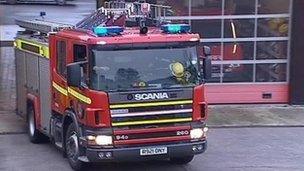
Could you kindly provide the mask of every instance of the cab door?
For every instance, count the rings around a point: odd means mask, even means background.
[[[53,101],[52,106],[53,110],[57,112],[62,114],[64,113],[67,106],[68,95],[67,84],[66,77],[67,79],[67,66],[66,68],[68,55],[69,50],[68,41],[63,38],[57,37],[53,40],[52,44],[54,49],[52,50],[54,59],[52,59],[52,90],[53,88],[52,95],[52,99]]]
[[[82,42],[79,42],[75,41],[71,43],[71,51],[72,53],[71,58],[68,59],[68,64],[73,63],[81,63],[82,72],[81,76],[82,82],[82,88],[73,87],[69,87],[68,90],[71,94],[69,97],[69,101],[71,106],[74,110],[79,118],[78,118],[80,122],[84,122],[84,111],[87,106],[87,105],[81,97],[85,97],[86,92],[84,91],[88,90],[88,49],[86,44]]]

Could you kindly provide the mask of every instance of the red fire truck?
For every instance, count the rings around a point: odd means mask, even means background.
[[[206,127],[207,109],[203,80],[210,76],[211,62],[209,55],[211,49],[205,48],[206,57],[202,59],[197,55],[197,48],[200,38],[198,34],[189,33],[190,26],[185,24],[160,24],[161,27],[147,27],[149,20],[147,12],[150,7],[147,3],[131,3],[123,8],[108,9],[101,8],[75,26],[41,20],[16,20],[17,24],[26,30],[19,33],[15,42],[17,95],[17,113],[27,119],[28,127],[28,133],[31,142],[38,143],[47,138],[63,151],[73,169],[78,170],[82,168],[84,163],[91,162],[166,159],[179,164],[185,164],[191,161],[194,155],[202,153],[207,149],[206,135],[208,128]],[[130,28],[121,26],[133,22],[139,23],[139,27]],[[140,15],[134,10],[141,8]],[[150,24],[157,21],[151,18]]]

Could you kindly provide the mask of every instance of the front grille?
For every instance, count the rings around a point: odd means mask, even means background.
[[[141,121],[146,121],[163,120],[172,119],[187,118],[191,118],[191,113],[182,113],[180,114],[175,114],[157,115],[149,115],[143,116],[125,117],[118,117],[112,118],[112,123],[132,122]],[[132,125],[134,125],[133,123]]]
[[[114,133],[114,142],[115,146],[119,146],[126,145],[132,146],[140,144],[146,145],[158,143],[167,143],[175,141],[176,142],[181,141],[190,140],[190,130],[191,126],[189,125],[187,126],[163,127],[157,128],[139,129],[119,130],[115,130]]]
[[[143,134],[129,135],[128,139],[139,139],[154,138],[165,137],[172,136],[176,136],[176,131],[174,132],[167,132],[155,133]],[[115,140],[119,140],[121,139],[117,139]]]
[[[113,130],[135,130],[142,129],[159,128],[176,127],[184,126],[188,126],[191,124],[188,122],[180,122],[176,123],[168,123],[158,124],[142,125],[132,125],[116,127],[113,127]]]
[[[157,132],[143,133],[131,134],[127,134],[128,137],[127,138],[128,140],[139,139],[156,138],[162,137],[166,137],[177,136],[177,131],[166,131],[162,132]],[[114,137],[115,142],[116,141],[123,140],[125,134],[119,134]],[[182,130],[180,131],[185,131],[185,132],[187,131],[186,135],[189,135],[189,131],[187,130]]]
[[[190,139],[189,135],[190,127],[190,123],[192,120],[192,100],[183,100],[179,101],[173,101],[159,102],[126,104],[112,105],[110,106],[111,110],[112,125],[114,129],[115,135],[114,139],[115,143],[121,145],[126,144],[133,145],[137,144],[142,143],[146,144],[150,142],[152,143],[161,142],[163,143],[167,139],[169,141],[177,141],[181,140]],[[184,132],[177,132],[182,131]]]
[[[192,107],[191,105],[171,105],[169,106],[157,106],[136,108],[132,108],[128,109],[130,113],[137,112],[142,112],[155,111],[159,111],[174,110],[189,109],[193,108]]]

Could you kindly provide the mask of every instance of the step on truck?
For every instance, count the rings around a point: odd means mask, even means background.
[[[206,149],[207,145],[206,135],[208,130],[206,126],[207,112],[207,102],[205,96],[204,80],[209,77],[211,68],[210,49],[205,47],[205,57],[199,56],[197,50],[200,43],[200,35],[190,33],[190,26],[186,24],[170,24],[163,19],[165,12],[151,15],[150,11],[155,8],[159,11],[164,10],[170,7],[156,6],[145,3],[124,3],[123,6],[102,8],[75,25],[70,25],[42,20],[17,20],[16,23],[26,31],[19,32],[15,40],[17,103],[17,113],[26,119],[28,124],[28,133],[30,141],[34,143],[40,143],[46,138],[63,152],[74,170],[80,170],[88,162],[136,161],[158,159],[162,159],[181,164],[189,163],[193,159],[194,155],[203,153]]]

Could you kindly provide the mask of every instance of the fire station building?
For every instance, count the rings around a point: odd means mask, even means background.
[[[146,2],[170,6],[173,9],[166,13],[166,19],[173,21],[175,23],[189,23],[192,27],[192,31],[201,34],[201,46],[206,45],[211,47],[213,62],[213,71],[212,78],[208,80],[207,93],[208,101],[211,103],[221,104],[238,103],[281,103],[304,104],[304,70],[300,67],[304,65],[304,60],[301,51],[301,47],[304,48],[303,37],[303,23],[300,16],[304,16],[303,11],[304,4],[303,0],[151,0]],[[101,5],[103,1],[98,1],[97,5]]]

